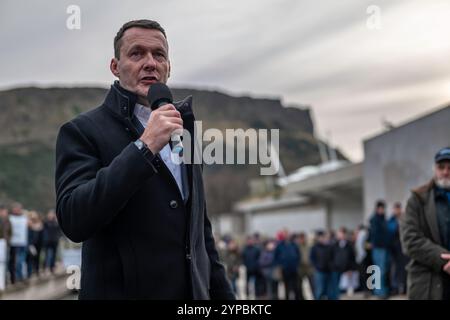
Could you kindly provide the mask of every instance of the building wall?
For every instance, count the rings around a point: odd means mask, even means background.
[[[226,235],[226,234],[230,235],[245,234],[245,219],[242,215],[238,214],[226,213],[228,214],[215,215],[210,218],[214,234],[222,235]]]
[[[248,234],[256,232],[260,232],[262,234],[274,237],[279,230],[286,228],[291,232],[311,232],[319,228],[324,228],[326,221],[326,213],[325,206],[307,206],[285,209],[281,209],[274,211],[268,212],[254,213],[249,217],[246,229]]]
[[[355,229],[362,221],[362,205],[361,198],[350,198],[344,198],[334,199],[327,203],[321,202],[316,204],[304,205],[288,208],[273,209],[273,210],[261,212],[255,212],[232,216],[222,215],[220,219],[220,233],[230,233],[236,235],[242,235],[242,231],[247,235],[257,232],[269,236],[275,236],[278,231],[286,228],[291,232],[313,232],[319,229],[338,228],[344,226],[350,229]],[[239,215],[243,218],[244,228],[239,228],[236,219]]]
[[[330,225],[332,229],[336,230],[341,227],[346,227],[347,229],[354,230],[362,223],[364,218],[363,213],[362,199],[361,198],[362,194],[359,194],[359,197],[344,197],[336,201],[332,202],[332,208],[330,218]]]
[[[433,159],[436,152],[441,148],[450,145],[450,106],[436,112],[368,140],[364,141],[364,148],[365,158],[363,168],[364,202],[364,212],[366,220],[373,211],[374,202],[378,199],[385,199],[389,205],[388,212],[391,212],[392,203],[399,201],[405,204],[410,194],[410,189],[423,184],[430,180],[432,176]]]

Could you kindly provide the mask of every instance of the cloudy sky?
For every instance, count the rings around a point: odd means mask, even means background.
[[[383,131],[383,119],[398,125],[434,110],[450,101],[450,0],[246,0],[192,0],[94,1],[50,1],[0,0],[0,58],[1,64],[0,89],[29,85],[49,86],[86,85],[99,85],[107,87],[114,79],[109,70],[113,37],[122,24],[130,19],[147,18],[158,20],[168,33],[172,71],[168,85],[218,89],[234,95],[246,95],[281,98],[284,104],[309,105],[312,110],[318,134],[327,137],[355,162],[363,158],[362,140]],[[68,5],[78,5],[81,11],[80,29],[71,30],[66,27]]]

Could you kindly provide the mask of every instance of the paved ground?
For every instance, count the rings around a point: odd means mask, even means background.
[[[47,275],[39,277],[32,277],[27,284],[20,284],[13,286],[9,286],[5,292],[0,297],[0,299],[9,300],[61,300],[72,300],[77,299],[77,293],[67,289],[67,281],[69,276],[62,267],[55,275]],[[238,299],[243,300],[247,299],[251,300],[255,299],[254,290],[251,286],[248,298],[245,293],[245,268],[241,268],[240,276],[237,283]],[[379,299],[373,296],[365,297],[362,293],[356,292],[357,293],[342,294],[340,298],[343,300],[377,300]],[[306,279],[303,283],[303,290],[306,300],[313,300],[312,292],[308,282]],[[284,300],[284,288],[281,282],[278,288],[279,298]],[[406,300],[406,296],[394,296],[389,298],[389,300]]]
[[[243,300],[255,300],[254,289],[251,286],[250,290],[249,297],[246,296],[245,289],[245,278],[246,280],[245,271],[245,267],[240,267],[239,277],[237,283],[237,293],[238,299]],[[357,292],[353,293],[344,293],[340,296],[340,300],[379,300],[379,298],[372,296],[365,296],[363,293]],[[303,285],[303,291],[305,296],[305,300],[314,300],[312,290],[307,280],[304,278]],[[284,287],[282,283],[280,283],[278,289],[278,295],[280,299],[284,299],[285,297]],[[404,295],[399,295],[395,296],[391,296],[388,300],[405,300],[408,298]]]
[[[0,295],[0,299],[5,300],[42,300],[57,299],[68,294],[69,292],[66,285],[67,279],[67,275],[64,269],[62,268],[56,270],[55,274],[43,274],[38,277],[34,275],[31,278],[24,282],[13,285],[9,284],[4,292]]]

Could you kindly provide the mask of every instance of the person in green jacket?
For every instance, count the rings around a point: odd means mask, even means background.
[[[408,274],[408,298],[426,300],[450,300],[450,147],[441,149],[435,156],[434,177],[429,183],[413,190],[407,204],[406,213],[401,219],[400,224],[401,239],[403,250],[411,259],[407,266]]]

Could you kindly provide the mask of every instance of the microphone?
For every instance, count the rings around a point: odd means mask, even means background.
[[[154,110],[166,104],[171,104],[173,101],[173,97],[171,92],[168,86],[163,83],[158,82],[151,85],[148,91],[147,98],[149,102],[151,110]],[[183,153],[183,146],[180,134],[173,133],[170,141],[169,142],[173,153],[175,153],[182,157]]]

